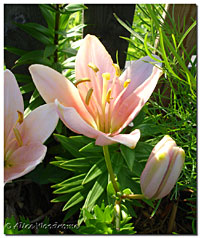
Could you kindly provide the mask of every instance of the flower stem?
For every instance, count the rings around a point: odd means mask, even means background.
[[[120,231],[120,226],[121,212],[121,199],[120,201],[116,200],[114,208],[115,214],[115,220],[116,230],[119,231]]]
[[[126,194],[128,195],[125,194],[120,197],[123,199],[125,198],[130,199],[143,199],[146,197],[142,194],[128,194],[130,195]]]
[[[110,179],[113,185],[114,189],[116,193],[119,192],[119,189],[115,179],[114,173],[112,168],[111,159],[110,161],[110,156],[108,148],[108,146],[103,146],[103,150],[105,158],[106,165],[110,176]]]

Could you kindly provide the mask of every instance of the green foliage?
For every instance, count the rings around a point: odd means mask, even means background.
[[[77,41],[78,42],[81,38],[82,29],[85,25],[80,23],[81,19],[81,11],[86,7],[82,4],[67,4],[69,5],[61,4],[41,4],[39,6],[42,14],[46,22],[46,26],[36,23],[29,22],[21,24],[13,23],[22,30],[43,44],[43,49],[39,50],[28,51],[14,47],[10,46],[5,46],[5,50],[6,50],[20,57],[16,61],[13,69],[22,65],[41,64],[48,66],[55,69],[60,72],[65,71],[65,74],[70,76],[74,75],[75,57],[77,53],[77,48],[80,44],[73,44]],[[17,80],[21,86],[21,93],[31,95],[29,100],[25,100],[25,116],[37,107],[44,103],[44,102],[40,95],[36,93],[35,85],[32,82],[31,76],[23,75],[18,75]],[[70,80],[74,80],[74,76],[69,78]]]
[[[81,226],[77,229],[72,229],[73,232],[80,235],[87,234],[135,234],[134,228],[132,223],[128,223],[128,222],[131,218],[126,208],[124,206],[122,209],[122,217],[121,226],[119,231],[116,230],[114,223],[114,212],[113,205],[109,205],[105,206],[102,202],[101,207],[97,205],[93,206],[93,210],[92,212],[85,208],[82,209],[83,220],[85,224],[84,226]]]
[[[171,16],[166,11],[163,4],[137,4],[133,25],[129,26],[120,19],[120,15],[115,17],[131,34],[131,39],[123,38],[129,41],[129,47],[127,56],[127,60],[134,60],[147,55],[154,59],[153,54],[159,55],[162,60],[162,65],[164,73],[155,92],[145,107],[145,114],[141,125],[136,125],[137,128],[141,130],[142,140],[148,140],[148,143],[154,145],[160,140],[163,135],[168,134],[176,141],[177,145],[182,147],[186,153],[186,157],[184,169],[182,175],[179,179],[178,185],[172,194],[172,198],[178,199],[179,191],[186,189],[190,189],[194,192],[190,194],[195,201],[196,195],[196,150],[197,142],[196,137],[197,101],[196,92],[197,58],[192,61],[192,56],[197,54],[197,46],[194,45],[189,53],[184,47],[184,40],[196,25],[195,19],[187,29],[185,23],[181,28],[179,23],[175,22],[174,17],[175,11]],[[130,168],[134,162],[130,162],[127,156],[126,161]],[[169,21],[164,21],[163,14],[165,14]],[[195,217],[193,215],[193,225],[196,224]],[[187,19],[178,19],[183,22]],[[151,138],[154,134],[158,137]],[[125,153],[121,147],[122,153]],[[139,155],[136,155],[137,160]],[[189,62],[190,67],[187,66]]]

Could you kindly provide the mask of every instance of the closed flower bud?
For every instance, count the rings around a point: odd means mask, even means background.
[[[172,189],[177,181],[182,169],[184,163],[185,157],[185,153],[183,149],[177,146],[174,140],[169,136],[164,136],[164,138],[156,145],[152,151],[140,178],[141,190],[145,197],[149,199],[159,199],[169,194]]]

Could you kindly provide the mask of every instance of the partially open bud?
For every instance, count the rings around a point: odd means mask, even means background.
[[[167,195],[172,189],[177,181],[182,169],[184,163],[185,157],[185,153],[183,149],[177,146],[175,142],[172,138],[168,136],[164,136],[164,138],[156,145],[152,151],[140,178],[140,183],[142,192],[146,198],[151,199],[159,199]]]

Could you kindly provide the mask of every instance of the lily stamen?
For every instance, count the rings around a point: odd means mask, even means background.
[[[125,87],[126,89],[131,81],[131,79],[127,79],[124,83],[123,87],[124,85],[124,89]]]
[[[88,78],[83,78],[78,80],[73,84],[77,87],[80,83],[90,82],[92,81]]]
[[[115,73],[118,78],[121,74],[121,71],[119,65],[118,64],[114,64],[113,62],[112,66],[113,65],[115,69]]]
[[[112,88],[110,88],[107,93],[106,98],[106,102],[110,103],[110,100],[114,98],[111,98],[111,91],[112,93],[111,89]]]
[[[89,102],[91,98],[93,92],[93,88],[90,88],[87,93],[85,100],[85,102],[88,106],[89,104]]]
[[[88,65],[95,73],[99,71],[98,67],[94,64],[93,63],[89,63]]]

